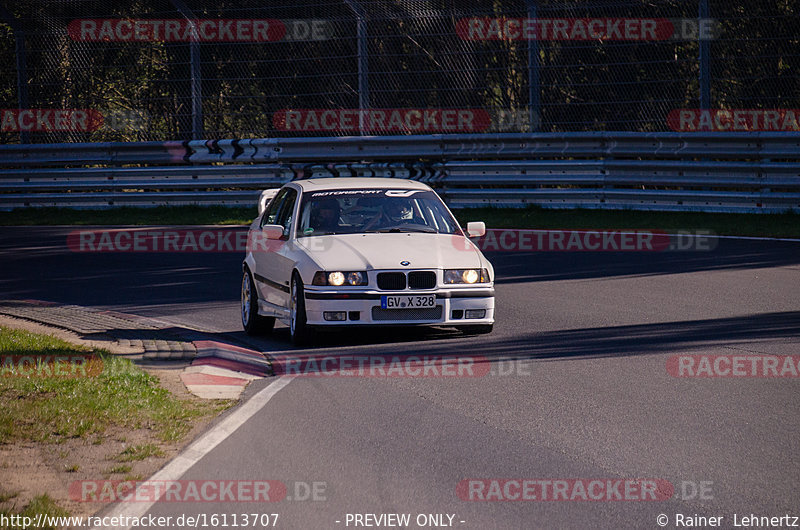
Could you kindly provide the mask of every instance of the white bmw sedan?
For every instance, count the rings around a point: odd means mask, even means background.
[[[241,296],[241,315],[244,328],[249,335],[271,331],[277,319],[287,324],[294,344],[308,343],[316,330],[363,326],[446,326],[459,328],[466,333],[490,333],[494,322],[494,269],[470,238],[485,234],[484,222],[469,222],[465,234],[444,203],[430,187],[417,181],[383,178],[313,178],[290,182],[276,192],[267,189],[259,202],[259,215],[250,226],[247,252],[243,265]]]

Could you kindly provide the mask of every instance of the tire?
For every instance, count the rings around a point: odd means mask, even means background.
[[[464,326],[459,326],[458,329],[463,333],[467,335],[471,335],[488,334],[493,331],[493,324],[484,324],[480,325]]]
[[[295,272],[292,277],[290,292],[290,335],[292,343],[296,346],[303,346],[311,344],[313,340],[313,330],[307,324],[307,317],[305,307],[304,290],[302,281],[299,275]]]
[[[244,330],[249,335],[258,335],[270,333],[274,327],[275,321],[275,317],[265,317],[258,314],[258,297],[250,270],[246,269],[243,271],[241,291],[241,317]]]

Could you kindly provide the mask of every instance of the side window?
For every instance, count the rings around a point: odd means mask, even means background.
[[[280,208],[291,188],[285,188],[278,192],[278,193],[270,203],[267,208],[261,221],[261,225],[262,227],[267,224],[279,224],[277,221]]]
[[[293,189],[289,189],[285,199],[282,204],[275,224],[280,225],[284,227],[284,236],[288,236],[290,232],[295,204],[297,196],[297,192]]]

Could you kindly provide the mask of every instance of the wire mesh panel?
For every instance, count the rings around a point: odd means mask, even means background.
[[[471,2],[448,0],[314,0],[307,2],[273,1],[143,0],[121,3],[93,0],[17,1],[0,9],[0,142],[128,141],[347,135],[520,132],[718,130],[796,130],[800,95],[800,60],[798,0],[771,0],[740,3],[717,0],[482,0]]]
[[[720,19],[722,26],[719,36],[712,44],[713,57],[711,62],[712,78],[711,88],[714,107],[758,109],[798,109],[800,101],[800,39],[797,32],[800,25],[800,2],[794,1],[782,2],[778,1],[750,2],[743,4],[721,0],[710,0],[710,9],[713,16]]]

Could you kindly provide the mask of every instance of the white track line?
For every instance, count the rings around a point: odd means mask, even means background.
[[[234,411],[211,430],[194,442],[179,455],[158,472],[148,479],[148,481],[172,481],[177,480],[196,463],[234,432],[243,424],[265,406],[275,395],[295,378],[290,376],[279,378],[260,391]],[[114,517],[143,517],[156,502],[127,502],[121,501],[105,516]],[[123,530],[129,530],[133,526],[119,526]],[[96,527],[92,530],[102,530],[102,527]]]

